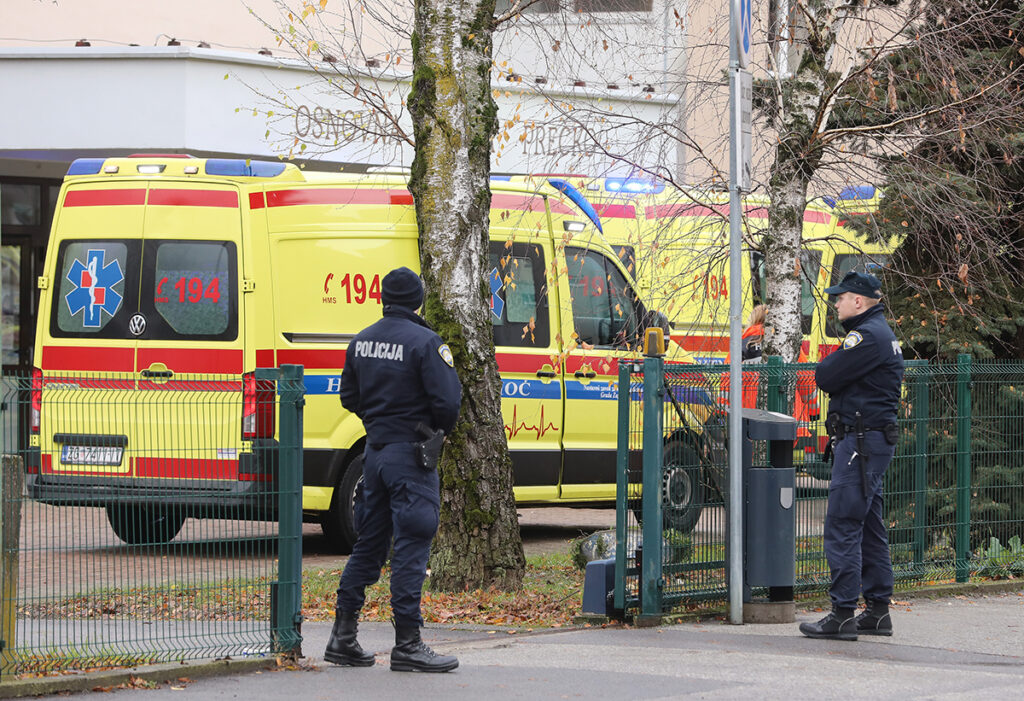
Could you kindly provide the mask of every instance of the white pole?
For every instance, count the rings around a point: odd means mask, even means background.
[[[730,406],[728,426],[729,493],[728,506],[728,579],[730,623],[743,624],[743,541],[742,442],[742,390],[741,367],[742,303],[743,293],[741,259],[741,228],[742,224],[741,175],[738,167],[740,143],[739,44],[738,20],[739,2],[733,1],[730,5],[730,60],[729,65],[730,87],[730,228],[729,278],[730,284],[729,398]]]

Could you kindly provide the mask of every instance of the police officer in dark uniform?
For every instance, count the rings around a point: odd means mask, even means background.
[[[850,271],[837,286],[826,289],[825,293],[838,295],[835,306],[846,333],[841,347],[820,362],[814,375],[819,388],[830,395],[828,426],[833,442],[833,465],[824,530],[824,547],[830,570],[832,611],[818,622],[800,624],[801,633],[812,638],[856,640],[858,635],[893,635],[888,607],[893,590],[893,575],[884,520],[883,489],[884,475],[893,456],[898,435],[896,420],[904,369],[901,347],[885,318],[878,277]],[[867,608],[855,618],[855,611],[862,592]]]
[[[446,672],[459,666],[456,657],[436,655],[419,637],[423,622],[419,606],[431,543],[438,527],[440,496],[436,463],[426,470],[418,447],[425,437],[424,431],[449,433],[455,426],[461,402],[461,389],[450,349],[416,312],[422,303],[424,294],[420,278],[406,266],[392,270],[382,281],[383,318],[358,334],[349,344],[340,386],[341,405],[361,418],[367,434],[361,490],[357,495],[354,516],[358,537],[339,583],[335,624],[325,654],[326,661],[345,666],[373,666],[375,657],[361,648],[356,639],[358,616],[365,599],[365,588],[377,581],[392,546],[391,600],[397,641],[390,655],[392,671]]]

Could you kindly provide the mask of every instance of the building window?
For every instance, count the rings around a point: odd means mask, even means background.
[[[41,220],[40,186],[36,184],[10,183],[3,183],[0,187],[0,219],[3,225],[23,225],[28,226],[39,225]]]

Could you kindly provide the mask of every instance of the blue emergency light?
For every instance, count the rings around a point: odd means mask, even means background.
[[[576,204],[603,235],[603,230],[598,213],[584,195],[567,181],[560,179],[547,179],[550,185],[564,194],[575,204]]]
[[[636,194],[656,194],[662,192],[665,188],[665,182],[626,177],[628,178],[606,178],[604,185],[607,192],[624,192]]]
[[[281,174],[285,170],[286,164],[254,160],[248,161],[240,159],[207,159],[205,170],[207,175],[243,177],[274,177]]]
[[[67,172],[67,176],[80,175],[85,175],[98,174],[101,172],[105,159],[99,158],[81,158],[73,161],[70,166]]]

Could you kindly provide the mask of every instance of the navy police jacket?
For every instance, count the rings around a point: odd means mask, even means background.
[[[415,311],[396,305],[384,306],[382,319],[360,332],[349,344],[340,384],[341,405],[362,419],[369,443],[382,444],[423,440],[415,429],[420,422],[436,430],[441,428],[447,435],[455,427],[461,401],[461,386],[454,368],[451,350]]]
[[[904,361],[899,343],[884,317],[884,305],[877,304],[866,311],[842,322],[847,334],[839,348],[819,362],[815,372],[816,382],[819,388],[830,395],[829,415],[838,414],[840,423],[855,426],[856,411],[861,413],[864,428],[878,429],[896,421],[904,370]]]

